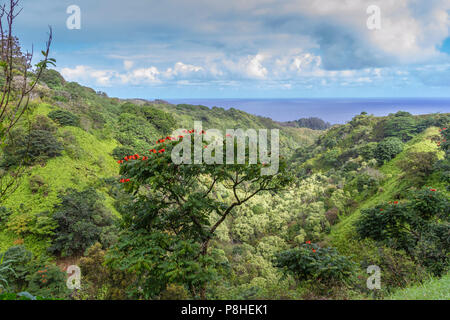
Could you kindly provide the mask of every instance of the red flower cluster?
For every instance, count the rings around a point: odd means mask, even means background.
[[[306,241],[305,244],[307,244],[311,245],[311,241]],[[313,250],[311,251],[315,253],[316,251],[314,248],[310,248]]]
[[[140,158],[141,157],[137,154],[133,155],[132,155],[124,157],[124,160],[127,161],[132,160],[136,160]]]
[[[120,183],[122,183],[130,182],[130,179],[126,178],[128,179],[122,179],[121,178]]]
[[[439,147],[443,141],[444,143],[447,142],[445,138],[441,141],[438,141],[437,144]],[[440,131],[442,135],[443,134],[442,132],[446,130],[447,130],[447,128],[446,128],[439,129],[439,133]]]
[[[438,191],[435,189],[430,189],[430,191],[434,192]]]

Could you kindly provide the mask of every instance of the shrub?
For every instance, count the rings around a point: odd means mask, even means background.
[[[61,202],[55,206],[55,212],[52,218],[57,221],[58,226],[55,231],[56,233],[50,250],[58,253],[64,256],[75,254],[80,254],[87,248],[96,242],[100,240],[105,227],[112,225],[113,221],[109,212],[105,209],[101,203],[101,198],[94,189],[90,188],[83,191],[79,192],[70,188],[65,195],[60,196]]]
[[[335,207],[329,210],[325,213],[325,216],[328,221],[330,225],[335,225],[339,218],[339,212],[338,208]]]
[[[379,186],[379,180],[374,177],[366,173],[365,173],[358,175],[356,185],[357,183],[357,188],[359,192],[362,192],[367,189],[373,190]]]
[[[52,132],[52,133],[56,131],[57,129],[57,127],[55,125],[48,117],[40,115],[37,115],[34,120],[31,126],[31,129],[34,130],[40,130]]]
[[[102,249],[102,245],[97,242],[87,250],[84,256],[80,260],[80,266],[83,277],[82,290],[81,295],[89,299],[126,299],[126,290],[132,281],[131,275],[119,270],[113,270],[108,266],[105,265],[105,259],[106,251]]]
[[[407,158],[403,160],[399,163],[400,168],[405,172],[405,176],[410,180],[420,184],[433,172],[435,164],[438,158],[435,152],[416,152],[412,153],[409,153]]]
[[[54,136],[50,131],[42,130],[33,130],[27,135],[25,135],[20,132],[15,132],[15,137],[9,141],[4,150],[4,159],[3,166],[8,167],[15,166],[21,164],[22,162],[26,164],[32,164],[36,162],[43,161],[55,157],[60,156],[63,148],[59,141]]]
[[[33,256],[31,252],[26,249],[23,245],[17,245],[9,248],[4,254],[4,261],[11,261],[9,265],[11,270],[5,272],[4,275],[8,280],[10,290],[17,292],[22,290],[26,288],[27,284],[26,278],[30,271],[30,267],[29,265],[31,261]]]
[[[365,161],[370,160],[375,158],[375,154],[378,144],[375,142],[370,142],[357,149],[360,156],[362,156]]]
[[[282,268],[285,273],[293,275],[298,281],[313,280],[325,285],[334,285],[338,283],[349,283],[352,279],[352,275],[355,270],[356,266],[353,262],[346,257],[338,254],[335,248],[321,248],[314,244],[305,244],[300,247],[283,251],[277,254],[275,264],[276,267]]]
[[[49,113],[48,116],[50,118],[54,121],[58,123],[62,126],[78,126],[80,125],[80,121],[79,117],[72,113],[68,111],[64,110],[54,110]]]
[[[65,298],[69,295],[69,291],[66,285],[67,274],[63,272],[55,265],[47,265],[41,268],[40,268],[28,277],[29,283],[28,287],[28,291],[33,295],[42,296],[46,298]]]
[[[405,287],[411,284],[419,282],[424,279],[427,275],[425,268],[416,263],[412,257],[407,254],[404,250],[397,250],[384,246],[380,246],[373,250],[361,250],[362,259],[361,264],[362,269],[364,270],[371,265],[376,265],[380,267],[382,274],[382,287],[383,293],[389,292],[393,289],[400,287]],[[364,280],[364,285],[361,289],[369,293]]]
[[[0,230],[1,230],[5,227],[7,222],[8,222],[9,217],[11,216],[12,212],[11,210],[7,208],[2,206],[1,208],[0,206]]]
[[[127,156],[135,154],[135,150],[129,147],[128,147],[118,146],[120,147],[116,147],[112,152],[113,157],[116,159],[122,159],[126,156]]]
[[[418,131],[416,118],[411,115],[409,112],[400,111],[395,114],[390,116],[384,124],[384,137],[396,137],[400,139],[405,142],[411,139]]]
[[[447,196],[433,189],[427,189],[414,192],[410,200],[403,203],[381,204],[373,208],[362,210],[362,214],[356,224],[356,230],[361,238],[369,238],[392,248],[404,250],[436,275],[442,274],[448,266],[449,262],[450,239],[449,235],[450,225],[449,220],[450,208]]]
[[[29,183],[29,185],[30,189],[33,194],[38,193],[38,192],[43,194],[46,195],[48,191],[48,185],[42,177],[38,175],[34,175],[30,178]]]
[[[375,152],[375,158],[379,161],[377,162],[381,165],[386,161],[388,161],[392,159],[403,150],[403,145],[402,141],[398,138],[394,137],[390,137],[383,140],[378,144],[376,149]]]

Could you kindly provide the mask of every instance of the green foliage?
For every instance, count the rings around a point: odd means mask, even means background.
[[[376,149],[375,152],[375,158],[378,160],[379,164],[383,164],[385,161],[389,161],[393,158],[403,150],[403,145],[402,141],[398,138],[394,137],[390,137],[385,139],[378,144]]]
[[[405,175],[409,180],[415,182],[418,186],[424,183],[429,175],[433,172],[435,168],[435,164],[438,159],[436,152],[412,152],[414,153],[409,153],[407,158],[403,159],[399,164],[400,168],[404,171]]]
[[[54,121],[62,126],[78,126],[80,125],[80,121],[79,117],[72,113],[68,111],[64,110],[54,110],[49,113],[48,116],[50,118]]]
[[[0,288],[1,292],[6,289],[9,288],[8,275],[13,274],[14,274],[14,270],[12,269],[11,265],[14,261],[5,259],[5,254],[3,253],[4,254],[0,254]]]
[[[80,295],[81,299],[97,299],[101,300],[105,299],[109,300],[114,299],[114,300],[121,299],[119,300],[127,299],[127,289],[133,281],[133,276],[125,272],[118,270],[113,270],[109,267],[105,265],[105,261],[106,251],[102,249],[102,245],[98,242],[87,249],[85,255],[80,260],[79,265],[81,269],[83,280]]]
[[[358,154],[362,156],[364,160],[370,160],[375,158],[376,156],[376,152],[378,144],[375,142],[369,142],[358,149]]]
[[[450,300],[450,274],[447,274],[441,278],[432,278],[422,283],[413,285],[407,288],[398,290],[386,298],[392,300],[442,300],[446,301]]]
[[[315,117],[312,117],[308,118],[302,118],[293,122],[299,127],[309,128],[315,130],[325,130],[332,126],[331,125],[331,124],[319,118]]]
[[[129,147],[118,146],[120,147],[116,147],[112,152],[113,157],[116,159],[122,159],[127,156],[131,155],[135,153],[134,149],[133,149]]]
[[[336,285],[336,283],[341,283],[348,284],[352,282],[356,266],[349,258],[339,255],[334,248],[322,248],[314,244],[303,244],[302,246],[277,253],[275,265],[283,269],[285,273],[293,275],[299,281],[310,280],[314,281],[318,284],[326,286],[331,285]]]
[[[226,164],[226,154],[221,155],[222,164],[185,164],[177,165],[172,162],[171,152],[181,141],[170,141],[158,148],[157,155],[141,156],[136,155],[135,160],[127,161],[121,168],[122,180],[125,184],[125,189],[135,197],[122,217],[128,231],[119,242],[114,260],[121,265],[127,264],[128,268],[145,275],[149,273],[146,265],[154,266],[151,272],[152,282],[140,277],[140,284],[146,297],[150,297],[165,289],[168,283],[186,284],[194,297],[197,293],[205,299],[205,285],[216,273],[211,257],[208,252],[208,246],[217,229],[234,210],[258,194],[266,191],[276,191],[290,184],[291,177],[286,170],[287,166],[285,161],[281,161],[278,172],[271,175],[262,175],[263,164],[248,164],[248,147],[246,151],[247,164]],[[233,198],[226,202],[220,200],[215,196],[220,185],[233,194]],[[138,191],[144,186],[147,191],[143,193]],[[180,140],[192,139],[189,135]]]
[[[26,249],[23,245],[10,247],[3,255],[4,261],[10,261],[9,266],[9,271],[8,269],[3,272],[3,276],[8,280],[9,289],[12,291],[17,292],[21,291],[26,288],[27,284],[26,278],[30,271],[29,265],[33,257],[31,252]]]
[[[29,281],[28,290],[32,295],[38,296],[42,296],[48,298],[67,298],[69,291],[66,285],[67,274],[61,271],[58,266],[52,265],[47,265],[41,268],[40,268],[30,275],[28,278]]]
[[[400,139],[405,142],[411,139],[414,135],[414,134],[418,132],[417,127],[417,122],[416,118],[411,115],[411,114],[407,112],[400,111],[388,118],[384,124],[384,137],[396,137]]]
[[[3,166],[8,167],[19,165],[22,163],[28,164],[32,164],[36,162],[45,161],[48,159],[60,156],[63,149],[61,144],[50,131],[42,130],[32,130],[28,135],[21,132],[15,132],[16,137],[7,146],[4,151],[4,159]]]
[[[400,203],[384,204],[368,209],[363,210],[361,216],[356,225],[357,232],[361,238],[369,238],[394,248],[404,250],[411,256],[417,259],[433,273],[438,275],[445,271],[448,266],[450,244],[448,235],[450,206],[448,197],[444,194],[433,189],[425,189],[413,193],[410,200]]]
[[[12,211],[7,208],[3,207],[0,207],[0,230],[4,229],[5,228],[9,218],[11,216],[12,212]]]
[[[81,253],[96,242],[101,240],[102,233],[105,233],[105,227],[111,226],[113,222],[111,215],[103,206],[100,201],[101,199],[98,193],[93,188],[89,188],[79,192],[75,190],[67,190],[66,194],[60,196],[62,202],[55,206],[55,211],[52,218],[57,222],[58,226],[55,231],[55,235],[50,250],[65,256]]]
[[[40,80],[52,89],[60,88],[64,85],[65,81],[63,77],[55,70],[51,69],[44,69],[41,76]]]

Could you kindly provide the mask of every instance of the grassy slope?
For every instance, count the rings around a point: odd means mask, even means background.
[[[118,165],[110,154],[117,145],[116,140],[99,140],[91,134],[77,127],[64,127],[58,129],[59,133],[67,131],[74,135],[81,151],[77,153],[77,159],[72,158],[64,151],[62,156],[48,160],[44,166],[38,165],[33,166],[26,176],[22,177],[19,186],[2,205],[13,210],[13,216],[24,214],[35,214],[46,211],[51,211],[53,207],[58,201],[58,193],[69,188],[80,190],[99,181],[98,178],[114,176],[118,174]],[[49,187],[48,194],[32,193],[30,189],[30,178],[36,175],[41,176]],[[30,236],[24,236],[24,242],[35,253],[41,252],[47,245],[46,240]],[[20,238],[12,232],[5,231],[0,233],[0,252],[13,245],[14,241]],[[115,214],[117,214],[112,205],[113,200],[101,189],[95,188],[105,196],[104,204]],[[47,114],[50,110],[50,106],[46,104],[40,104],[34,114]]]
[[[450,273],[439,279],[434,278],[427,281],[421,284],[411,287],[399,290],[395,292],[386,299],[391,300],[450,300]]]

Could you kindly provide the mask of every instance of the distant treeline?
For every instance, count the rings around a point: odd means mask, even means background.
[[[332,125],[328,122],[316,117],[310,117],[308,118],[302,118],[298,120],[285,122],[284,121],[283,125],[287,126],[303,128],[309,128],[315,130],[325,130],[331,127]]]

